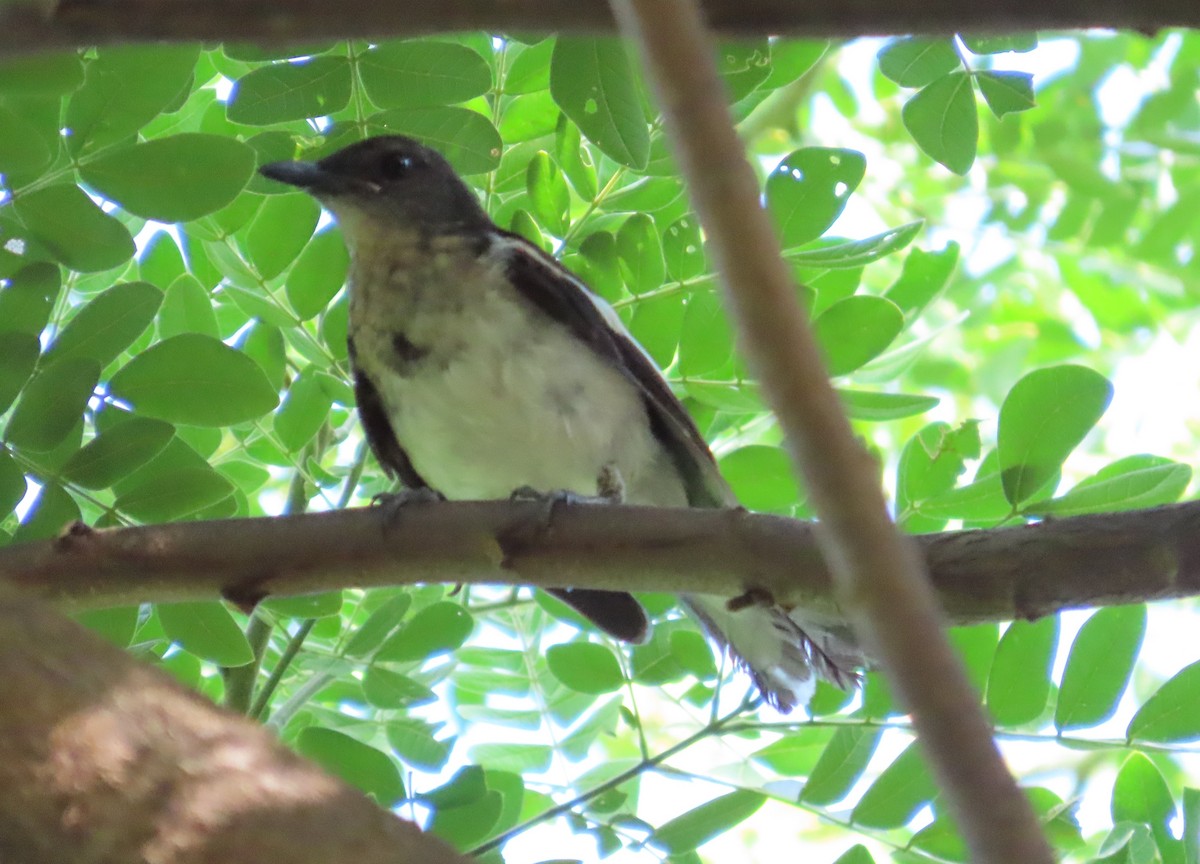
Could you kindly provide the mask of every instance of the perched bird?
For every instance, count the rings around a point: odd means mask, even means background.
[[[349,344],[358,408],[368,442],[382,466],[412,489],[430,488],[451,499],[502,499],[521,488],[596,496],[609,477],[622,486],[626,504],[713,508],[737,505],[697,427],[650,358],[628,333],[612,309],[560,263],[522,237],[496,227],[470,189],[440,154],[404,136],[365,139],[316,162],[278,162],[261,167],[266,177],[307,190],[335,216],[349,250]],[[848,687],[864,659],[846,623],[806,620],[804,613],[756,603],[731,611],[727,598],[686,594],[681,601],[752,676],[767,701],[785,711],[808,700],[818,676]],[[620,592],[560,589],[554,593],[613,636],[630,642],[645,639],[648,626],[644,611],[631,595]]]

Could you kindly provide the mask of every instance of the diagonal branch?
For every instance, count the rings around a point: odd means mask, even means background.
[[[353,861],[363,864],[466,864],[467,859],[288,750],[264,728],[225,711],[34,600],[0,587],[0,861],[72,864],[101,861],[153,861],[162,864],[214,864],[231,861],[292,862],[296,864]]]
[[[697,214],[704,229],[746,352],[777,415],[821,521],[817,537],[851,621],[912,715],[921,741],[974,859],[982,864],[1049,863],[1055,860],[1029,803],[1002,761],[976,695],[944,633],[944,619],[914,545],[898,534],[888,516],[873,457],[857,441],[829,383],[770,220],[760,204],[758,182],[736,134],[710,42],[694,0],[612,0],[621,31],[638,41]]]

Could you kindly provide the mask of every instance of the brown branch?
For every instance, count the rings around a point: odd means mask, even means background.
[[[260,726],[221,710],[159,671],[142,664],[37,601],[16,596],[7,588],[0,590],[0,860],[28,864],[82,864],[99,861],[153,861],[162,864],[212,864],[234,861],[383,864],[466,864],[467,859],[289,751]]]
[[[1055,859],[1028,801],[1001,759],[973,687],[943,631],[944,619],[914,546],[898,534],[888,516],[873,457],[857,441],[825,374],[814,337],[798,301],[793,280],[770,221],[759,201],[759,184],[734,129],[711,43],[694,0],[611,0],[622,31],[638,42],[674,147],[739,330],[741,344],[779,421],[821,521],[817,537],[852,622],[912,716],[921,743],[975,861],[985,864],[1050,863]]]
[[[409,36],[448,30],[480,29],[495,32],[611,32],[615,25],[605,0],[410,0],[404,3],[381,3],[374,0],[343,0],[333,3],[305,0],[64,0],[31,0],[27,3],[7,2],[0,9],[0,52],[144,41],[242,41],[278,45],[346,38]],[[1105,0],[1046,3],[1029,0],[969,4],[956,0],[911,0],[891,3],[850,0],[800,4],[793,0],[704,0],[704,13],[717,31],[729,35],[783,34],[850,37],[859,35],[919,32],[1001,32],[1102,27],[1151,31],[1170,26],[1200,26],[1200,6],[1188,0]]]
[[[69,610],[228,596],[247,601],[269,595],[287,596],[341,588],[437,582],[445,583],[558,585],[640,591],[697,592],[733,597],[753,588],[765,589],[782,602],[832,616],[841,616],[809,522],[746,512],[606,506],[557,507],[547,527],[540,505],[528,502],[445,502],[410,505],[393,519],[380,507],[284,517],[188,522],[96,531],[78,525],[58,539],[0,547],[0,581]],[[1200,501],[1141,511],[1076,517],[1027,526],[923,535],[912,539],[926,559],[933,585],[954,624],[1038,617],[1065,609],[1200,595]]]

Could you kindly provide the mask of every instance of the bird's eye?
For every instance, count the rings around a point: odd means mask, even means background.
[[[390,181],[400,179],[411,171],[414,165],[414,161],[411,155],[396,153],[388,153],[383,156],[379,165],[379,170],[383,179]]]

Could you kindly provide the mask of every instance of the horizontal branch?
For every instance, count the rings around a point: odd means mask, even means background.
[[[443,502],[409,504],[396,516],[381,507],[282,517],[189,522],[97,531],[77,524],[57,539],[0,548],[0,579],[67,610],[223,597],[248,605],[267,596],[288,596],[342,588],[439,582],[514,584],[713,594],[734,597],[752,589],[765,589],[784,605],[804,605],[811,613],[840,617],[828,574],[817,548],[810,523],[738,510],[700,510],[559,504],[549,513],[537,502]],[[947,615],[954,624],[1037,617],[1064,609],[1200,595],[1200,501],[1153,509],[1055,520],[1035,525],[915,536]]]
[[[611,32],[616,29],[607,0],[409,0],[403,3],[381,3],[374,0],[262,0],[33,0],[11,0],[0,5],[0,52],[22,52],[52,48],[145,41],[239,41],[278,45],[346,38],[378,38],[460,30],[556,32]],[[887,3],[846,0],[801,4],[793,0],[703,0],[704,13],[714,29],[726,35],[779,34],[850,37],[859,35],[922,32],[989,32],[1100,27],[1149,31],[1171,26],[1200,26],[1200,5],[1187,0],[1099,0],[1046,3],[1035,0],[1009,0],[987,3],[964,3],[959,0],[909,0]]]

